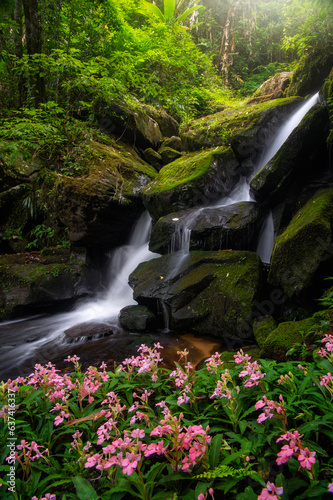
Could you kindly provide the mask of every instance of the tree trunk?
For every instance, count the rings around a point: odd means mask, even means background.
[[[27,52],[30,57],[32,57],[36,54],[42,54],[42,30],[40,21],[40,17],[38,5],[38,0],[23,0],[23,4],[25,19],[26,40]],[[46,94],[44,77],[41,76],[42,68],[36,70],[31,78],[31,83],[33,86],[33,91],[35,106],[37,107],[39,103],[46,101]]]
[[[15,4],[14,17],[15,22],[16,26],[14,37],[15,54],[19,60],[23,55],[23,7],[22,0],[16,0]],[[18,78],[18,86],[19,102],[18,104],[20,109],[22,107],[26,97],[26,81],[22,73]]]

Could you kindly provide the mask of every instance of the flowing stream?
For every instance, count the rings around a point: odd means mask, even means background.
[[[150,216],[146,212],[137,223],[128,245],[122,246],[114,250],[110,256],[109,277],[109,288],[105,293],[76,307],[73,311],[51,315],[43,315],[0,323],[0,379],[5,378],[15,370],[15,376],[20,373],[20,365],[23,371],[27,370],[26,364],[27,360],[31,360],[30,367],[32,368],[34,359],[39,362],[47,362],[55,353],[60,352],[59,347],[65,338],[64,331],[77,325],[89,322],[108,324],[117,327],[119,311],[125,306],[135,304],[132,290],[128,284],[128,277],[138,264],[159,256],[149,251],[148,245],[151,223]],[[270,146],[264,153],[262,158],[253,175],[259,171],[275,154],[306,113],[320,99],[317,94],[304,103],[302,107],[283,125]],[[272,214],[270,212],[263,225],[258,246],[258,252],[263,261],[269,262],[270,257],[274,242],[274,226]],[[250,201],[249,179],[242,177],[232,192],[228,196],[219,200],[211,209],[230,205],[242,201]],[[174,236],[172,251],[181,250],[178,269],[189,250],[190,230],[186,227]],[[191,214],[192,219],[200,210],[199,209]]]
[[[279,129],[270,145],[264,149],[262,156],[250,177],[241,176],[239,181],[229,195],[223,197],[207,208],[214,209],[229,206],[239,202],[250,201],[254,201],[250,194],[250,182],[255,175],[269,162],[282,146],[289,136],[305,115],[319,100],[319,92],[304,102],[303,104]],[[263,224],[258,239],[257,252],[263,262],[269,263],[274,245],[275,237],[273,214],[270,210]],[[202,209],[199,208],[192,211],[186,219],[182,221],[182,227],[176,230],[177,249],[182,252],[181,261],[183,262],[189,251],[190,245],[191,231],[190,227]],[[173,243],[171,251],[176,247]]]

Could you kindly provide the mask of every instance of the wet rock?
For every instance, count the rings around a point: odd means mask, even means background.
[[[76,246],[83,246],[87,248],[110,248],[125,242],[133,226],[133,222],[143,210],[142,202],[139,194],[141,189],[152,179],[157,175],[156,170],[142,160],[134,150],[123,144],[116,144],[112,147],[91,141],[91,161],[87,176],[78,178],[59,175],[55,178],[52,196],[48,196],[49,209],[56,221],[69,228],[70,241]]]
[[[136,332],[143,332],[150,331],[157,328],[157,319],[154,313],[153,313],[145,306],[135,305],[133,306],[127,306],[122,309],[119,314],[119,321],[122,327],[126,330]]]
[[[170,147],[163,146],[163,147],[158,150],[158,152],[161,156],[163,161],[163,164],[166,165],[179,158],[182,157],[182,153]]]
[[[147,148],[143,153],[144,157],[148,164],[152,166],[158,171],[162,168],[163,164],[162,156],[157,152],[151,148]]]
[[[279,150],[274,156],[253,178],[250,183],[251,191],[254,196],[257,200],[264,200],[272,206],[283,199],[287,188],[290,186],[291,182],[295,180],[299,183],[302,183],[312,164],[309,160],[318,150],[325,149],[325,143],[329,128],[329,118],[327,108],[323,105],[317,104],[307,113],[301,122],[293,131]]]
[[[230,145],[239,161],[250,163],[254,167],[259,159],[265,146],[269,143],[279,127],[294,111],[302,99],[293,97],[286,99],[276,99],[257,104],[247,104],[240,108],[227,108],[220,112],[196,120],[192,120],[182,125],[181,130],[181,137],[184,150],[193,151],[216,146]]]
[[[72,259],[69,250],[59,248],[57,255],[44,255],[39,252],[5,255],[0,256],[0,318],[4,319],[33,310],[41,309],[56,303],[79,298],[87,293],[87,284],[86,279],[87,269],[85,265]]]
[[[259,347],[262,347],[266,340],[268,336],[272,331],[276,329],[277,324],[272,316],[262,316],[254,320],[253,327],[253,333],[257,343]]]
[[[76,339],[84,337],[88,340],[101,338],[109,336],[113,334],[113,330],[111,326],[106,324],[97,323],[91,322],[85,322],[87,323],[82,323],[66,330],[64,332],[69,339]]]
[[[178,330],[187,329],[199,334],[219,336],[236,342],[242,339],[250,338],[252,334],[252,315],[261,285],[261,260],[255,253],[242,251],[199,252],[191,252],[185,259],[178,253],[166,255],[148,262],[141,263],[129,277],[129,282],[134,291],[134,299],[140,304],[145,305],[151,310],[157,313],[158,303],[163,304],[169,312],[170,328]]]
[[[333,188],[318,191],[295,215],[285,230],[277,237],[273,251],[268,279],[271,286],[282,289],[288,298],[309,295],[315,296],[315,290],[319,287],[324,277],[332,274],[333,270],[332,243],[333,245],[332,231],[333,209]]]
[[[180,152],[182,151],[182,145],[181,138],[177,136],[173,136],[171,137],[166,139],[162,141],[161,146],[162,147],[168,147]]]
[[[230,192],[240,178],[239,165],[233,153],[230,148],[217,148],[210,150],[186,155],[163,167],[155,179],[142,189],[141,193],[143,201],[151,216],[155,220],[169,213],[195,206],[207,205],[212,201]]]
[[[150,239],[149,247],[151,251],[162,254],[180,250],[185,238],[189,238],[189,250],[206,250],[211,251],[224,249],[243,250],[255,250],[257,243],[257,239],[265,214],[264,209],[254,202],[240,202],[224,207],[193,209],[172,213],[160,218],[153,228]]]

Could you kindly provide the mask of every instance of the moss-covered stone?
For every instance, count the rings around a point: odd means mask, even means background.
[[[259,200],[264,200],[273,207],[279,201],[283,200],[286,190],[295,178],[300,185],[312,164],[309,160],[314,152],[321,148],[325,150],[325,143],[329,128],[329,119],[326,107],[321,104],[315,104],[308,112],[297,127],[293,131],[275,155],[252,179],[250,185],[252,194]],[[296,177],[301,176],[301,181]]]
[[[288,99],[277,99],[250,105],[246,103],[242,106],[237,108],[227,108],[217,113],[195,120],[185,123],[181,128],[181,137],[184,149],[189,151],[193,151],[215,146],[223,146],[231,144],[238,158],[242,160],[250,157],[253,161],[259,156],[267,143],[275,132],[277,128],[285,119],[288,115],[292,113],[300,99],[298,98],[290,98]]]
[[[268,281],[274,287],[281,288],[289,298],[302,294],[313,291],[322,277],[321,272],[324,265],[326,271],[326,275],[333,271],[332,266],[332,255],[331,251],[332,239],[333,195],[333,188],[318,191],[295,215],[283,233],[277,237],[273,251]]]
[[[257,343],[259,347],[263,347],[264,344],[267,339],[268,335],[274,330],[275,330],[277,326],[276,322],[272,316],[262,316],[254,321],[253,326],[253,333]]]
[[[167,146],[162,146],[164,147],[159,148],[158,152],[161,156],[163,161],[163,164],[166,165],[179,158],[182,157],[182,153],[172,148]]]
[[[181,250],[183,242],[187,233],[189,240],[189,249],[194,250],[202,250],[211,251],[224,249],[243,250],[250,250],[255,251],[259,232],[265,215],[263,208],[255,202],[246,201],[237,203],[224,207],[213,207],[201,209],[192,209],[172,213],[160,218],[154,226],[150,238],[149,247],[151,251],[163,254],[168,252]]]
[[[301,344],[304,339],[310,340],[316,329],[320,327],[319,319],[315,316],[299,321],[293,321],[280,323],[277,328],[270,333],[263,344],[260,356],[266,358],[271,358],[280,361],[285,361],[287,352],[297,344]]]
[[[329,51],[320,50],[316,53],[310,50],[307,57],[301,59],[293,74],[291,83],[286,92],[286,96],[301,96],[306,97],[307,95],[316,93],[320,88],[325,78],[327,78],[333,65],[333,54]]]
[[[83,293],[85,266],[77,261],[72,259],[69,250],[59,249],[44,255],[40,252],[5,255],[0,255],[0,299],[1,319],[13,316],[17,312],[26,311],[28,307],[33,308],[41,307],[62,300],[77,298]]]
[[[258,296],[261,284],[261,261],[255,253],[238,251],[204,252],[192,252],[185,258],[176,253],[164,256],[139,265],[135,271],[130,275],[129,282],[134,290],[134,299],[141,304],[146,305],[152,310],[157,310],[157,303],[161,301],[170,313],[170,328],[179,330],[188,329],[203,335],[213,335],[235,340],[245,339],[251,337],[252,333],[251,325],[254,302]]]
[[[272,99],[280,98],[284,96],[284,92],[290,83],[292,75],[292,72],[280,72],[264,82],[254,93],[250,101],[252,103],[254,99],[260,97],[264,97],[266,101],[267,98]]]
[[[156,170],[142,160],[132,148],[123,144],[116,144],[108,146],[95,142],[91,142],[90,154],[86,156],[87,169],[87,175],[79,178],[68,177],[60,175],[56,177],[53,189],[47,188],[47,202],[55,218],[70,229],[70,240],[78,246],[94,247],[99,246],[112,246],[126,239],[135,219],[143,208],[139,193],[143,186],[157,175]]]
[[[156,178],[141,190],[144,204],[155,221],[162,216],[175,211],[195,206],[207,204],[214,199],[230,192],[239,179],[238,163],[230,148],[217,148],[197,153],[192,153],[184,156],[163,167]]]

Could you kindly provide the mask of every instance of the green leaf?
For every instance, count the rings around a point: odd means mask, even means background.
[[[173,18],[175,11],[175,0],[164,0],[164,15],[165,19],[167,22],[171,20]]]
[[[220,456],[221,442],[222,444],[223,435],[221,434],[217,434],[219,435],[214,436],[211,443],[210,447],[209,456],[209,462],[210,468],[214,468],[218,466]]]
[[[147,1],[144,1],[144,8],[152,14],[158,17],[161,22],[165,23],[165,18],[163,14],[159,8],[154,4],[151,3]]]
[[[74,485],[76,489],[76,493],[80,500],[98,500],[98,495],[94,488],[93,488],[88,480],[79,476],[77,476],[72,479]]]

